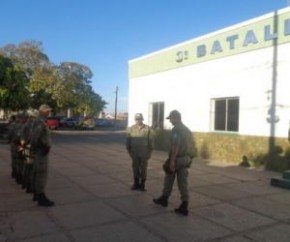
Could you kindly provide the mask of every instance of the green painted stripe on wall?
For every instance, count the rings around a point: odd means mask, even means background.
[[[239,27],[232,29],[229,28],[219,31],[215,35],[214,33],[208,37],[198,38],[180,45],[177,45],[163,51],[157,52],[150,55],[133,60],[129,62],[129,78],[133,78],[143,76],[186,66],[229,56],[273,46],[274,42],[278,45],[290,42],[290,9],[274,16],[274,14],[269,17],[253,22],[249,21],[240,24]],[[275,33],[277,33],[275,38]]]

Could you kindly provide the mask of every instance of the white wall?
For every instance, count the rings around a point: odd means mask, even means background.
[[[267,121],[268,111],[270,104],[273,75],[273,48],[267,48],[206,62],[155,74],[141,77],[129,80],[129,125],[133,124],[133,117],[135,112],[142,112],[145,118],[145,122],[148,123],[148,115],[149,103],[155,102],[164,101],[165,105],[165,118],[172,109],[178,109],[182,114],[183,121],[192,131],[207,132],[212,131],[211,98],[239,96],[240,100],[240,117],[239,134],[248,135],[269,136],[270,132],[270,125]],[[279,117],[279,121],[276,125],[275,132],[275,136],[280,137],[286,137],[288,133],[288,126],[290,118],[290,44],[285,44],[278,47],[277,104],[276,113]],[[165,119],[165,128],[170,128],[171,124]]]

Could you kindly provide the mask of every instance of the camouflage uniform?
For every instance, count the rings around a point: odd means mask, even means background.
[[[16,180],[18,184],[22,184],[23,182],[23,173],[24,159],[23,148],[21,142],[21,137],[24,124],[25,120],[23,114],[18,114],[17,119],[15,122],[11,123],[8,135],[8,139],[10,143],[11,150],[12,166],[12,176],[17,179]]]
[[[23,128],[22,136],[22,140],[24,145],[24,151],[25,159],[23,173],[23,186],[27,189],[26,192],[30,193],[34,191],[33,183],[34,185],[33,178],[33,164],[34,158],[32,154],[30,141],[33,133],[32,132],[36,115],[36,111],[32,111],[31,110],[29,119],[28,119]]]
[[[34,122],[32,136],[31,134],[30,146],[31,144],[31,149],[34,155],[34,164],[35,182],[34,186],[36,194],[39,194],[44,193],[45,188],[47,179],[48,165],[48,155],[51,145],[51,140],[49,130],[47,126],[46,125],[45,120],[43,117],[39,116]]]
[[[168,205],[168,199],[171,194],[174,182],[177,176],[177,182],[181,197],[182,204],[174,211],[183,215],[188,215],[188,207],[189,197],[187,177],[188,177],[188,168],[190,167],[192,160],[196,155],[196,151],[192,133],[181,121],[181,114],[177,110],[173,110],[167,118],[174,126],[171,133],[170,144],[171,142],[169,157],[163,167],[165,172],[164,185],[162,193],[162,196],[156,199],[153,199],[154,203],[161,205],[165,207]]]
[[[163,195],[169,197],[171,193],[175,178],[176,176],[179,190],[181,195],[181,199],[184,203],[189,201],[188,185],[187,182],[188,173],[188,169],[190,166],[192,159],[195,155],[193,142],[192,139],[192,133],[183,123],[179,123],[172,129],[171,136],[171,145],[177,145],[179,148],[179,153],[177,154],[175,172],[171,174],[170,173],[166,173],[164,182]]]
[[[38,202],[38,206],[53,206],[55,202],[49,201],[45,194],[45,189],[47,181],[48,169],[48,161],[49,153],[51,146],[51,141],[50,132],[46,124],[46,116],[51,110],[50,106],[44,104],[40,106],[39,111],[40,113],[37,118],[33,123],[32,133],[30,141],[31,152],[33,153],[34,159],[33,172],[34,180],[33,188],[34,186],[34,193],[33,200]]]
[[[19,143],[17,142],[16,131],[17,122],[17,117],[13,115],[12,120],[9,125],[8,136],[7,135],[8,141],[9,145],[10,143],[11,161],[11,166],[12,170],[11,175],[14,179],[15,178],[17,177],[17,163],[18,151],[18,147]]]
[[[128,128],[127,134],[127,138],[126,147],[129,154],[132,159],[132,165],[134,180],[134,185],[132,186],[132,190],[139,189],[145,191],[145,183],[147,175],[147,171],[148,161],[151,156],[153,149],[153,132],[149,126],[142,123],[142,125],[136,124]],[[141,114],[142,121],[143,118]]]

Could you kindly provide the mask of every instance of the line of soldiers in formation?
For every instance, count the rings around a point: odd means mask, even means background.
[[[40,106],[39,110],[31,110],[27,112],[20,112],[16,115],[12,116],[10,126],[9,124],[8,141],[10,144],[11,152],[12,168],[11,175],[22,188],[26,190],[27,193],[33,194],[33,198],[32,200],[37,202],[39,206],[54,206],[54,202],[50,201],[46,196],[44,192],[47,178],[48,156],[51,144],[50,139],[49,131],[45,123],[46,113],[50,113],[51,109],[48,105],[45,104]]]

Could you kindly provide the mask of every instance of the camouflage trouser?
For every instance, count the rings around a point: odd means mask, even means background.
[[[13,168],[16,172],[17,168],[18,158],[17,145],[16,147],[13,143],[11,146],[11,162],[12,170]]]
[[[17,152],[15,152],[11,151],[11,165],[12,169],[16,171],[17,166],[17,162],[18,156]]]
[[[42,156],[39,154],[35,154],[35,156],[33,168],[33,187],[35,191],[36,194],[40,194],[45,192],[46,182],[47,184],[48,165],[48,155],[44,156]]]
[[[176,164],[176,168],[174,173],[170,174],[167,173],[165,174],[163,192],[163,196],[170,197],[171,193],[175,179],[176,176],[177,178],[177,182],[181,197],[181,201],[186,202],[190,201],[189,200],[188,184],[187,180],[188,174],[188,169],[191,163],[191,159],[188,157],[180,157],[182,158],[177,158]]]
[[[131,153],[132,162],[132,166],[134,179],[141,179],[146,180],[147,174],[148,159],[148,155],[140,155],[136,153]]]
[[[23,179],[25,184],[30,186],[32,185],[33,177],[33,164],[29,164],[25,163],[24,168],[23,175]]]

